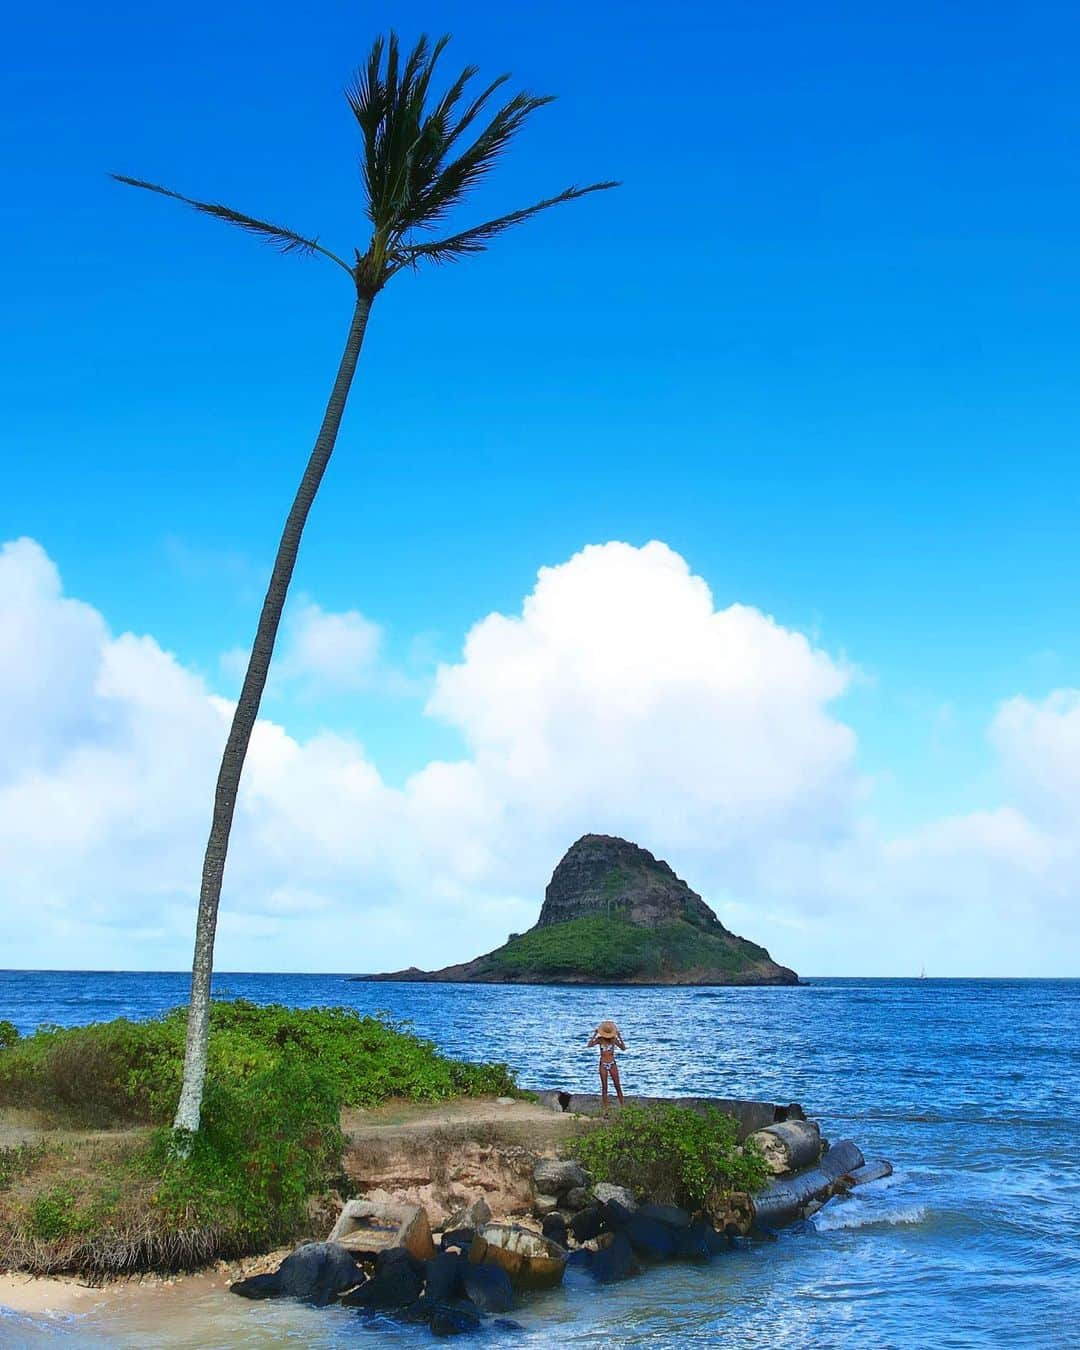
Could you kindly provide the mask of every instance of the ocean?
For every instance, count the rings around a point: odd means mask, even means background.
[[[832,1141],[851,1136],[868,1156],[892,1159],[896,1172],[771,1241],[748,1244],[705,1267],[660,1266],[634,1281],[601,1290],[570,1277],[565,1288],[533,1299],[516,1315],[526,1329],[505,1343],[522,1347],[815,1347],[1064,1347],[1080,1345],[1080,1152],[1076,1111],[1080,1093],[1080,980],[813,979],[793,989],[575,989],[353,983],[342,976],[221,973],[215,994],[297,1005],[344,1004],[405,1019],[455,1057],[506,1060],[526,1087],[594,1090],[594,1054],[583,1049],[588,1032],[602,1015],[616,1018],[630,1047],[620,1059],[628,1092],[759,1097],[800,1102]],[[265,1347],[418,1346],[431,1342],[428,1331],[361,1321],[345,1310],[247,1303],[218,1296],[195,1299],[182,1318],[154,1326],[144,1306],[103,1321],[94,1314],[38,1320],[0,1312],[0,1345]],[[119,1016],[145,1017],[185,1000],[186,974],[0,972],[0,1015],[28,1032],[43,1022],[69,1025]]]

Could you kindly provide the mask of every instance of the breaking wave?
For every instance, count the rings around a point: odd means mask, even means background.
[[[913,1204],[886,1210],[881,1210],[859,1207],[856,1213],[854,1205],[841,1205],[835,1209],[827,1208],[812,1217],[811,1222],[819,1233],[848,1229],[855,1229],[877,1225],[915,1225],[925,1221],[927,1210],[925,1205]]]

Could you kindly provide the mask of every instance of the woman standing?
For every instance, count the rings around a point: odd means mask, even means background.
[[[615,1055],[616,1046],[619,1050],[626,1051],[626,1045],[615,1022],[606,1018],[596,1027],[586,1048],[600,1047],[599,1068],[601,1084],[602,1111],[608,1108],[608,1079],[612,1079],[620,1106],[624,1101],[618,1066]]]

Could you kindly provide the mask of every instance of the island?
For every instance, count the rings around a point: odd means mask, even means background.
[[[473,960],[430,972],[413,967],[395,972],[354,976],[356,980],[415,982],[616,985],[798,985],[796,972],[773,961],[766,949],[727,930],[706,902],[664,862],[633,842],[614,836],[586,834],[571,846],[553,871],[537,924],[522,934],[512,934],[504,945]]]

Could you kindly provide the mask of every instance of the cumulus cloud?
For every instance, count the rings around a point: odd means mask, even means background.
[[[306,596],[301,596],[287,607],[279,638],[272,678],[276,686],[291,684],[302,686],[307,693],[315,695],[356,691],[377,685],[391,685],[397,677],[382,666],[383,629],[355,609],[335,612],[326,610]],[[247,666],[249,650],[235,647],[222,656],[222,667],[225,673],[236,680],[242,678]]]
[[[572,839],[589,829],[628,835],[670,860],[733,926],[772,945],[778,958],[805,970],[894,970],[917,958],[919,916],[942,911],[936,930],[954,941],[983,913],[999,937],[1034,918],[1072,939],[1065,899],[1080,875],[1072,840],[1080,795],[1080,696],[1058,693],[1043,703],[1004,703],[989,733],[1013,795],[999,810],[933,823],[903,839],[881,839],[869,817],[853,732],[836,710],[853,674],[847,665],[750,606],[717,607],[706,584],[665,544],[588,546],[560,566],[544,568],[518,613],[483,617],[468,633],[460,660],[437,669],[425,712],[457,728],[468,750],[458,762],[432,761],[400,787],[387,784],[359,741],[330,731],[300,741],[277,721],[259,720],[245,771],[226,882],[218,949],[221,968],[368,968],[470,957],[533,921],[551,865]],[[0,552],[0,902],[8,964],[182,967],[186,959],[212,788],[231,705],[150,637],[111,633],[101,613],[64,594],[56,568],[38,544],[20,539]],[[281,667],[340,691],[368,679],[380,660],[381,629],[356,611],[333,615],[304,598],[291,615]]]

